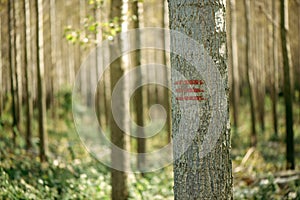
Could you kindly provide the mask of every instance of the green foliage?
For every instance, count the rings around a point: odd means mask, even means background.
[[[5,110],[0,119],[0,199],[110,199],[111,188],[110,183],[110,170],[94,159],[88,154],[82,145],[72,122],[71,107],[72,94],[70,88],[65,88],[56,94],[56,100],[58,104],[58,116],[59,120],[48,119],[49,147],[49,162],[45,164],[40,163],[38,156],[38,138],[36,122],[37,121],[33,120],[34,125],[33,136],[33,149],[27,153],[25,150],[25,143],[22,132],[18,133],[17,143],[14,147],[11,140],[11,131],[10,100],[6,102]],[[300,180],[292,181],[282,186],[276,183],[273,174],[277,171],[283,171],[285,166],[284,130],[280,130],[278,141],[270,141],[272,134],[271,127],[267,125],[265,134],[258,134],[259,140],[259,144],[248,160],[244,163],[242,171],[234,173],[235,182],[234,191],[234,199],[257,199],[261,200],[268,199],[300,199]],[[129,174],[129,185],[130,199],[173,199],[173,183],[172,168],[171,166],[156,172],[146,173],[144,178],[139,174]],[[246,153],[248,145],[247,141],[241,142],[243,139],[248,137],[249,132],[245,131],[241,131],[241,129],[247,130],[250,126],[250,121],[243,114],[247,112],[241,112],[241,117],[245,119],[245,123],[240,128],[240,133],[235,133],[233,140],[233,147],[232,152],[233,158],[233,168],[234,170],[241,166],[241,161]],[[148,150],[152,151],[156,149],[161,148],[162,142],[166,140],[165,133],[156,136],[148,140],[149,145]],[[299,125],[295,124],[296,130],[295,134],[296,152],[299,152],[300,133],[298,130]],[[284,112],[283,102],[281,102],[279,108],[279,116]],[[284,124],[284,119],[281,119],[280,124]],[[246,179],[251,179],[249,184]],[[246,106],[241,109],[248,109]],[[269,108],[267,103],[267,111]]]
[[[83,46],[86,46],[98,44],[100,41],[95,40],[95,35],[101,32],[102,38],[103,39],[108,39],[112,40],[114,36],[120,32],[121,30],[121,19],[120,19],[116,17],[112,19],[111,19],[107,22],[99,22],[95,17],[91,15],[87,15],[84,19],[83,21],[83,25],[79,28],[75,28],[70,25],[66,26],[64,30],[64,36],[66,40],[73,44],[77,43]],[[101,12],[101,11],[103,4],[103,0],[88,0],[88,2],[93,12]]]

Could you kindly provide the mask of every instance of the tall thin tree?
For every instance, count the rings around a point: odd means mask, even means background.
[[[141,85],[142,79],[142,71],[140,67],[141,63],[141,50],[139,49],[141,40],[139,33],[140,32],[136,32],[135,39],[134,41],[137,48],[137,50],[132,54],[131,59],[132,67],[137,67],[136,80],[136,85]],[[136,115],[137,125],[143,127],[144,125],[144,110],[143,87],[136,89],[136,93],[134,97],[134,106]],[[137,154],[138,152],[137,161],[137,165],[138,169],[142,171],[145,165],[146,160],[145,159],[144,153],[146,153],[146,143],[145,134],[143,129],[140,129],[138,134],[137,143]],[[132,25],[131,25],[133,29],[137,29],[140,27],[139,20],[140,20],[139,13],[139,2],[134,0],[131,4],[131,8],[133,17]]]
[[[16,104],[15,97],[15,90],[14,71],[14,59],[12,54],[13,48],[13,38],[12,34],[14,34],[12,28],[13,30],[13,22],[12,24],[13,18],[13,13],[11,12],[12,8],[11,1],[7,1],[8,26],[8,38],[9,42],[8,49],[9,65],[10,73],[9,71],[10,77],[10,92],[12,99],[12,104],[11,102],[12,111],[11,109],[13,121],[12,128],[13,126],[13,137],[12,137],[14,145],[16,142],[16,138],[17,134],[16,130],[17,126]]]
[[[251,62],[252,56],[250,42],[251,44],[251,31],[251,15],[250,0],[244,0],[245,11],[246,29],[246,75],[249,93],[250,108],[251,118],[251,146],[256,146],[257,141],[256,130],[255,110],[254,100],[253,95],[253,91],[251,77]]]
[[[36,50],[37,70],[37,94],[38,100],[37,98],[38,108],[38,114],[39,134],[39,138],[40,160],[43,162],[47,161],[47,140],[46,119],[46,103],[45,92],[44,71],[44,63],[43,58],[44,54],[43,45],[43,30],[42,10],[41,0],[35,0],[35,10],[37,18],[36,21],[36,42],[37,48],[36,46],[37,52]]]
[[[26,104],[26,148],[29,149],[32,147],[32,143],[31,139],[32,135],[31,133],[32,129],[32,117],[33,109],[31,91],[29,78],[30,70],[29,61],[30,55],[28,55],[30,51],[28,47],[30,43],[30,37],[28,37],[30,34],[30,24],[27,19],[30,19],[29,14],[30,13],[29,8],[29,4],[27,0],[23,0],[23,10],[24,22],[23,27],[24,33],[24,46],[23,46],[25,66],[25,84]],[[27,29],[29,33],[28,35],[27,33]]]
[[[238,117],[239,109],[238,111],[239,105],[238,107],[239,101],[239,76],[238,59],[238,55],[237,34],[237,22],[236,11],[237,13],[236,6],[236,0],[230,0],[230,16],[231,22],[230,20],[231,42],[231,67],[232,73],[231,71],[232,77],[232,89],[231,87],[232,95],[233,115],[233,124],[235,129],[237,129],[238,125]]]
[[[128,169],[128,163],[129,161],[124,152],[119,152],[119,148],[127,151],[129,150],[129,138],[123,130],[129,131],[129,119],[126,119],[125,114],[125,108],[129,102],[128,96],[125,94],[129,87],[128,82],[125,78],[121,85],[122,89],[120,94],[118,94],[118,99],[114,99],[114,101],[117,101],[118,105],[115,109],[117,110],[118,116],[121,121],[119,125],[122,127],[119,127],[115,120],[113,116],[110,118],[111,138],[111,142],[118,147],[118,148],[112,148],[111,154],[112,170],[111,168],[112,200],[123,200],[128,199],[129,194],[127,181],[128,177],[126,172]],[[115,86],[121,77],[123,76],[127,66],[122,65],[122,58],[117,58],[110,66],[111,74],[110,72],[111,82],[111,92],[113,92]],[[116,29],[121,26],[122,10],[123,3],[122,0],[112,0],[111,4],[110,15],[110,19],[116,23],[115,26]],[[122,45],[120,39],[117,37],[115,37],[110,47],[110,56],[114,56],[119,52]],[[120,171],[115,169],[117,167],[124,170]]]
[[[293,106],[291,86],[290,73],[290,69],[289,46],[289,42],[287,33],[288,31],[288,1],[286,0],[280,0],[280,28],[281,36],[282,50],[283,64],[284,86],[285,111],[286,135],[286,149],[287,169],[295,169],[295,160],[294,143],[293,120]]]

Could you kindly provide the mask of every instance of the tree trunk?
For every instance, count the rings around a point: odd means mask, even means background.
[[[201,73],[212,72],[216,68],[223,82],[221,88],[224,88],[224,96],[221,97],[222,101],[227,102],[224,115],[222,115],[223,122],[212,125],[216,127],[220,125],[220,129],[211,131],[210,120],[213,121],[214,115],[210,109],[220,111],[224,108],[217,109],[211,108],[211,101],[216,98],[219,99],[214,95],[220,95],[215,93],[206,100],[199,96],[189,96],[183,97],[179,94],[172,97],[172,121],[174,161],[174,189],[175,199],[181,200],[190,199],[232,199],[232,178],[230,154],[230,138],[228,104],[228,78],[226,61],[227,57],[226,50],[225,6],[222,0],[207,1],[201,0],[195,1],[173,0],[169,2],[170,24],[171,30],[179,31],[197,42],[200,47],[193,47],[194,43],[182,38],[177,35],[171,35],[171,49],[172,83],[173,87],[180,87],[184,90],[184,84],[202,84],[201,76],[207,81],[207,84],[218,84],[221,80],[215,82],[209,78],[215,77],[215,74],[205,75]],[[175,70],[185,77],[188,81],[176,81],[178,77],[174,71]],[[190,64],[187,58],[191,58],[198,61],[194,66]],[[217,86],[211,86],[204,94],[215,91]],[[215,144],[210,144],[213,140],[214,134],[218,134]],[[197,71],[198,65],[204,65],[203,71]],[[180,56],[176,55],[173,51],[180,52]],[[184,101],[186,98],[191,100]],[[192,106],[196,104],[197,108]]]
[[[38,107],[38,112],[39,136],[40,142],[39,140],[40,154],[40,160],[44,163],[47,159],[47,140],[46,119],[46,104],[45,93],[44,72],[44,62],[43,55],[44,57],[43,34],[43,23],[42,12],[43,14],[42,5],[40,1],[41,0],[36,0],[35,3],[35,10],[37,18],[36,19],[36,40],[37,50],[36,54],[37,64],[37,85],[38,101],[37,99]]]
[[[12,2],[13,20],[13,30],[14,28],[13,35],[13,50],[14,68],[15,88],[15,100],[16,114],[17,122],[16,120],[18,132],[19,130],[20,132],[20,126],[21,120],[22,114],[21,116],[22,103],[22,99],[21,78],[21,52],[17,50],[20,49],[20,31],[19,24],[20,20],[19,9],[19,3],[18,1],[14,1]]]
[[[252,56],[250,43],[251,35],[250,37],[251,31],[251,26],[250,19],[251,21],[250,11],[251,13],[250,6],[250,0],[244,0],[245,11],[246,29],[246,75],[249,92],[250,109],[251,117],[251,146],[256,146],[257,141],[256,130],[255,111],[254,101],[253,94],[252,83],[250,75],[251,75],[251,62]]]
[[[134,106],[136,115],[137,125],[143,127],[144,127],[144,109],[143,88],[141,87],[136,90],[134,98]],[[138,152],[137,161],[137,166],[140,171],[143,171],[145,164],[146,160],[145,159],[144,153],[146,153],[146,141],[145,136],[144,129],[139,129],[137,141],[137,154]],[[139,49],[140,45],[141,39],[139,34],[136,34],[135,45],[138,49],[133,53],[131,57],[132,61],[132,67],[139,67],[137,68],[136,79],[136,86],[140,86],[142,82],[142,71],[140,66],[141,64],[141,50]],[[131,3],[132,13],[135,16],[133,21],[132,26],[133,29],[137,29],[140,27],[139,24],[139,1],[135,1]]]
[[[238,54],[237,35],[237,31],[236,12],[236,1],[234,0],[230,0],[230,8],[231,22],[230,20],[231,27],[230,25],[231,33],[231,47],[232,51],[231,55],[232,73],[232,89],[231,87],[232,95],[233,115],[233,120],[234,120],[233,124],[235,129],[237,129],[238,125],[238,117],[239,109],[238,111],[239,97],[239,78],[238,59]]]
[[[286,129],[286,149],[287,169],[295,169],[295,165],[294,144],[293,121],[293,111],[291,86],[290,73],[290,68],[289,47],[289,43],[287,34],[288,30],[288,1],[286,0],[280,0],[280,13],[281,17],[280,24],[281,36],[282,48],[283,64],[284,86],[285,111]]]
[[[12,99],[12,104],[11,102],[12,110],[11,109],[12,113],[13,122],[12,126],[13,130],[13,135],[12,139],[15,146],[16,142],[16,138],[17,132],[16,134],[17,122],[16,108],[15,91],[14,71],[14,59],[12,54],[13,52],[13,43],[14,43],[12,35],[14,34],[13,31],[13,26],[14,28],[12,21],[14,20],[13,17],[13,13],[11,12],[12,8],[11,1],[8,1],[8,6],[7,10],[8,18],[8,38],[9,42],[8,49],[9,65],[10,73],[9,71],[10,77],[10,91]]]
[[[32,125],[31,127],[32,122],[31,122],[33,110],[31,92],[30,84],[29,79],[30,69],[29,71],[30,64],[29,66],[30,50],[29,46],[30,42],[30,37],[28,37],[30,34],[31,28],[30,30],[30,25],[29,21],[30,17],[29,12],[30,14],[29,8],[29,4],[27,0],[23,0],[23,10],[24,22],[23,26],[24,34],[24,44],[23,49],[24,47],[25,67],[25,84],[26,104],[26,149],[30,149],[32,146],[32,139],[31,141],[32,133],[31,135]],[[29,34],[27,34],[27,29],[28,31]]]
[[[129,158],[127,158],[125,153],[120,153],[116,148],[112,148],[111,156],[112,164],[111,174],[112,194],[112,200],[121,200],[128,199],[128,194],[127,175],[126,171],[128,167]],[[111,130],[111,142],[118,147],[128,152],[129,148],[129,138],[126,134],[121,128],[129,131],[129,123],[125,116],[125,107],[129,100],[125,92],[128,91],[128,82],[125,78],[122,84],[122,91],[118,96],[117,100],[119,104],[116,109],[119,116],[118,116],[121,120],[120,124],[121,129],[117,124],[112,115],[110,120]],[[115,85],[124,74],[126,67],[125,65],[122,65],[122,61],[120,57],[112,63],[110,67],[111,71],[111,92],[113,92]],[[111,3],[110,20],[117,18],[121,21],[122,0],[113,0]],[[116,54],[120,49],[114,47],[113,43],[120,47],[121,46],[121,42],[118,38],[114,38],[110,50],[110,55],[112,56]],[[114,166],[119,166],[123,171],[114,170]]]
[[[272,36],[270,36],[272,39],[273,48],[272,49],[272,69],[273,73],[271,79],[271,90],[272,110],[273,128],[274,130],[274,138],[278,138],[278,124],[277,109],[277,105],[278,85],[278,42],[277,44],[278,38],[278,30],[276,26],[276,22],[278,21],[277,12],[276,2],[274,1],[272,1],[272,17],[275,22],[275,23],[272,24]]]
[[[3,81],[3,77],[2,79],[3,74],[3,70],[4,60],[3,62],[4,58],[2,52],[2,48],[1,46],[0,53],[0,123],[1,123],[1,119],[3,110],[3,84],[4,86]],[[0,44],[4,45],[4,42],[2,42],[3,38],[2,40],[2,35],[3,27],[2,29],[3,20],[1,15],[0,22],[1,31],[0,36]],[[1,127],[1,124],[0,125]]]
[[[167,137],[167,142],[169,143],[171,142],[172,132],[171,127],[172,129],[171,120],[171,104],[169,86],[170,84],[170,72],[167,67],[167,61],[166,54],[164,51],[162,57],[163,55],[162,65],[165,66],[166,66],[165,69],[164,75],[166,80],[166,84],[168,87],[164,89],[164,104],[166,111],[167,116],[166,121],[166,125]],[[162,6],[162,12],[161,10],[162,16],[161,23],[161,27],[164,28],[166,27],[165,23],[166,17],[165,19],[166,7],[165,0],[161,0]],[[165,37],[163,34],[163,49],[165,49]],[[164,32],[163,33],[164,35]]]

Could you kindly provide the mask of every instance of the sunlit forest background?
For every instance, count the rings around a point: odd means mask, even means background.
[[[110,169],[89,154],[81,142],[74,125],[72,111],[72,92],[77,73],[83,63],[93,49],[103,41],[111,39],[120,32],[135,28],[152,27],[168,28],[169,24],[167,1],[161,0],[124,0],[121,9],[121,18],[113,17],[110,0],[1,0],[0,7],[1,48],[0,61],[0,199],[110,199],[111,194]],[[300,199],[300,0],[288,0],[288,7],[284,10],[287,17],[287,40],[283,40],[280,20],[282,12],[279,0],[227,0],[227,28],[229,80],[230,91],[231,153],[233,163],[234,199]],[[162,86],[151,84],[139,88],[130,102],[132,117],[140,124],[147,124],[150,120],[148,115],[151,105],[160,104],[166,108],[168,121],[160,132],[152,138],[141,140],[131,138],[130,145],[133,152],[152,152],[168,144],[171,138],[170,107],[170,91]],[[173,199],[173,178],[172,165],[154,172],[148,173],[130,173],[128,179],[129,199]],[[111,113],[109,109],[111,90],[110,86],[112,70],[106,70],[98,86],[96,96],[87,93],[88,100],[95,98],[97,115],[100,124],[109,134]],[[168,52],[141,49],[140,64],[155,63],[171,66]],[[95,73],[93,71],[81,75],[82,92],[91,86],[90,80],[96,80]],[[144,78],[154,77],[158,79],[165,78],[166,83],[170,75],[167,70],[164,74],[151,70],[141,72]],[[145,38],[152,42],[165,43],[164,38]],[[287,61],[289,65],[289,76],[284,73]],[[97,65],[97,70],[106,66]],[[284,53],[287,48],[287,60]],[[141,101],[142,109],[138,109]]]

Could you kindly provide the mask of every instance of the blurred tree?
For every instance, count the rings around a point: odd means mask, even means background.
[[[255,15],[260,16],[256,18],[255,28],[256,27],[255,31],[255,35],[256,35],[255,39],[256,45],[255,43],[256,50],[252,53],[256,55],[256,58],[252,58],[254,61],[254,67],[255,75],[254,73],[255,81],[254,87],[256,90],[255,98],[256,100],[256,112],[258,115],[258,120],[261,132],[265,132],[265,94],[266,86],[265,82],[266,76],[265,77],[266,65],[266,59],[267,57],[265,56],[266,52],[265,50],[267,45],[266,42],[265,37],[265,33],[267,33],[266,29],[267,25],[266,27],[265,6],[264,1],[260,1],[262,2],[254,2],[255,7],[254,11]],[[255,11],[258,10],[258,12]],[[261,102],[263,103],[258,103]]]
[[[137,31],[135,35],[135,38],[133,42],[137,49],[132,54],[131,59],[131,63],[132,67],[137,67],[136,78],[136,85],[139,86],[142,84],[142,80],[143,76],[142,77],[141,60],[141,53],[140,46],[141,40],[139,32]],[[138,126],[143,127],[144,127],[144,106],[143,91],[143,87],[141,87],[136,90],[134,98],[134,105],[137,123]],[[144,168],[146,160],[145,159],[144,153],[146,153],[146,141],[145,136],[144,129],[139,129],[137,141],[137,165],[138,169],[142,171]],[[139,29],[140,27],[139,5],[139,1],[135,0],[130,3],[130,5],[132,12],[132,20],[131,27],[134,29]]]
[[[31,53],[29,45],[30,45],[30,37],[28,37],[30,34],[31,28],[30,30],[30,26],[29,19],[30,21],[29,15],[30,11],[29,10],[29,5],[28,0],[23,0],[23,6],[22,8],[24,20],[23,29],[24,33],[24,43],[23,47],[25,66],[25,84],[26,104],[26,149],[30,149],[32,146],[32,139],[31,141],[32,133],[31,135],[32,129],[32,117],[33,109],[31,91],[31,85],[29,79],[30,69],[29,60],[31,56],[30,53]],[[26,33],[28,32],[29,34]]]
[[[239,77],[238,58],[238,54],[237,35],[236,6],[236,1],[234,0],[230,0],[230,28],[231,36],[230,34],[231,42],[231,55],[231,70],[232,80],[231,89],[232,95],[233,115],[233,123],[234,129],[237,129],[238,125],[238,117],[239,109],[238,111],[239,97]]]
[[[282,47],[283,64],[284,86],[285,111],[286,131],[286,149],[287,169],[295,169],[295,165],[294,144],[293,121],[293,106],[291,86],[290,73],[289,41],[287,35],[289,27],[288,26],[288,1],[286,0],[280,0],[280,27]]]
[[[272,75],[270,77],[271,93],[270,91],[272,103],[272,114],[273,124],[274,134],[274,138],[278,138],[278,122],[277,109],[278,79],[278,67],[279,69],[278,62],[278,26],[277,28],[278,19],[276,1],[271,1],[272,6],[272,19],[273,19],[271,28],[272,32],[270,36],[269,37],[270,42],[271,42],[270,46],[272,46],[272,57],[272,61],[270,62],[272,67],[270,71]]]
[[[22,51],[17,51],[22,48],[21,47],[21,43],[20,32],[21,32],[20,25],[20,18],[19,5],[20,1],[13,1],[12,4],[12,8],[13,16],[12,20],[13,26],[13,56],[14,66],[15,86],[15,94],[14,92],[15,98],[15,107],[17,122],[16,120],[18,132],[19,131],[21,130],[22,112],[21,114],[22,106],[22,82],[21,69],[21,57]]]
[[[229,112],[224,118],[226,118],[225,123],[222,127],[222,131],[218,140],[212,148],[210,152],[206,152],[207,145],[212,145],[202,143],[206,137],[210,119],[210,106],[208,102],[202,103],[200,108],[201,116],[195,116],[194,110],[190,111],[186,126],[180,131],[178,130],[179,122],[184,119],[180,119],[181,113],[178,102],[174,99],[172,102],[172,113],[173,119],[172,128],[173,132],[174,162],[174,191],[175,199],[181,200],[190,199],[232,199],[232,178],[230,154]],[[226,88],[228,83],[227,65],[226,64],[227,55],[225,51],[226,47],[225,8],[224,0],[204,1],[193,1],[173,0],[169,1],[170,27],[171,30],[180,31],[200,43],[213,59],[220,72]],[[199,79],[201,76],[194,67],[189,64],[184,58],[191,55],[196,56],[197,49],[189,48],[188,44],[185,46],[177,46],[182,43],[171,37],[171,50],[185,48],[183,55],[171,54],[171,67],[179,72],[188,79]],[[199,130],[191,130],[192,125],[187,123],[195,123],[195,117],[199,117]],[[193,140],[188,144],[186,140],[193,136]],[[213,67],[209,63],[207,67],[208,70]],[[228,101],[228,89],[225,100]],[[198,52],[203,54],[199,48]]]
[[[244,0],[245,11],[246,29],[246,53],[245,51],[246,57],[246,75],[248,87],[249,95],[250,106],[251,120],[251,146],[256,146],[257,141],[256,130],[255,111],[255,107],[254,103],[252,83],[251,76],[252,75],[251,70],[252,63],[251,62],[252,56],[251,49],[252,49],[250,44],[251,42],[251,35],[250,37],[251,31],[251,17],[250,13],[251,11],[250,4],[250,0]]]
[[[8,18],[8,38],[9,42],[8,49],[9,65],[10,73],[9,71],[10,79],[10,92],[12,99],[11,105],[12,109],[11,112],[13,120],[12,126],[13,130],[13,141],[14,145],[16,143],[16,139],[17,131],[16,132],[17,124],[16,104],[15,95],[15,88],[14,69],[14,64],[13,64],[15,59],[13,57],[13,48],[14,38],[12,35],[14,34],[13,29],[13,15],[11,1],[7,1],[7,6],[8,6],[7,10]]]
[[[3,71],[3,65],[4,61],[2,60],[4,60],[2,52],[2,48],[1,47],[0,58],[0,120],[3,112],[3,77],[2,79]],[[2,45],[2,33],[0,33],[0,42]],[[0,27],[2,27],[3,21],[4,20],[0,19]]]
[[[126,157],[125,151],[129,151],[129,137],[125,131],[128,131],[130,124],[128,120],[125,116],[126,109],[125,108],[129,102],[128,95],[126,95],[129,86],[125,76],[122,83],[119,85],[123,88],[119,91],[123,91],[118,95],[118,99],[113,99],[117,104],[116,111],[117,109],[118,117],[121,120],[119,126],[115,120],[113,116],[110,120],[111,136],[111,142],[119,148],[112,147],[111,152],[111,158],[112,166],[111,173],[112,195],[112,200],[122,200],[127,199],[129,194],[128,187],[127,179],[128,179],[127,171],[129,167],[129,158]],[[111,71],[110,75],[111,79],[111,92],[113,92],[115,86],[120,79],[124,74],[126,70],[126,65],[122,64],[122,58],[117,58],[110,66]],[[122,0],[112,0],[111,4],[110,13],[110,19],[114,22],[114,32],[117,33],[121,30],[117,27],[121,27],[122,7]],[[120,49],[119,49],[122,45],[122,41],[117,37],[111,41],[110,50],[110,56],[119,55]],[[123,171],[115,170],[116,167],[117,167]],[[120,149],[125,150],[120,153]]]
[[[39,135],[39,142],[40,156],[40,160],[43,162],[47,161],[47,140],[46,117],[46,103],[44,71],[44,51],[43,46],[44,48],[43,32],[45,31],[43,27],[43,13],[42,4],[41,0],[35,0],[35,12],[37,17],[36,20],[36,42],[37,48],[36,46],[37,52],[36,51],[37,69],[37,90],[38,94],[37,98],[38,108],[38,113]]]
[[[171,127],[172,129],[171,122],[171,101],[169,88],[170,84],[170,69],[169,71],[167,67],[165,67],[164,75],[166,80],[166,85],[169,87],[164,89],[164,97],[163,101],[164,101],[163,105],[165,106],[167,116],[166,121],[166,130],[168,135],[167,142],[169,143],[171,142],[172,132]],[[161,27],[164,28],[166,27],[165,23],[166,19],[165,14],[166,16],[166,7],[165,0],[161,0]],[[167,60],[166,53],[164,52],[162,52],[162,64],[163,66],[167,66]],[[165,35],[163,31],[163,37],[162,35],[163,41],[163,49],[165,49]]]

